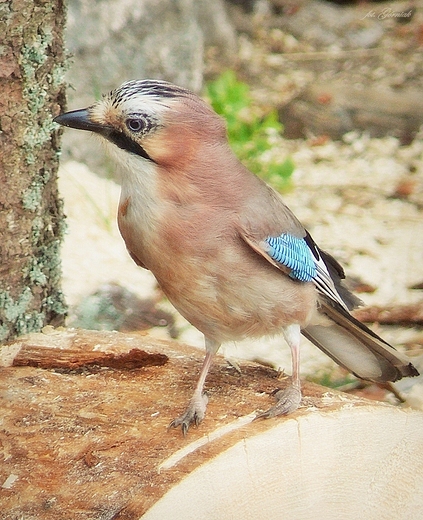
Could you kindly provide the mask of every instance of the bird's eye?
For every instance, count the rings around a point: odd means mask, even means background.
[[[145,127],[145,125],[144,120],[131,118],[126,121],[126,125],[129,130],[137,133],[143,131]]]

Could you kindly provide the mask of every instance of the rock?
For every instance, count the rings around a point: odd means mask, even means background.
[[[373,47],[379,43],[384,33],[381,19],[366,16],[353,7],[340,6],[333,3],[319,0],[306,0],[297,5],[296,9],[284,9],[284,15],[280,17],[280,27],[296,37],[306,41],[319,48],[331,46],[335,48],[353,49]]]

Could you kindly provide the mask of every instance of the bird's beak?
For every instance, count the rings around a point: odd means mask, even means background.
[[[94,132],[102,134],[105,130],[105,126],[101,124],[90,121],[89,110],[87,109],[79,109],[62,114],[54,118],[54,122],[64,126],[76,129],[85,130]]]

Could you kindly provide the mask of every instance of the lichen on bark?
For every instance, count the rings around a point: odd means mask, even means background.
[[[38,330],[48,323],[61,324],[67,311],[61,287],[60,246],[65,228],[62,201],[58,195],[57,176],[59,149],[59,132],[53,119],[65,106],[65,91],[64,74],[67,61],[63,43],[63,34],[65,23],[65,8],[62,1],[26,0],[11,0],[0,3],[0,31],[3,40],[0,49],[0,86],[2,93],[0,100],[0,187],[0,341],[28,332]]]

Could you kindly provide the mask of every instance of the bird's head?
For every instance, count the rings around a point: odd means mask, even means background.
[[[90,131],[100,135],[113,145],[110,150],[120,158],[128,154],[164,167],[174,166],[174,162],[189,161],[205,142],[217,143],[226,141],[226,132],[224,122],[209,107],[203,100],[188,90],[163,81],[151,80],[133,80],[125,83],[88,108],[65,113],[55,118],[55,122],[67,127]]]

